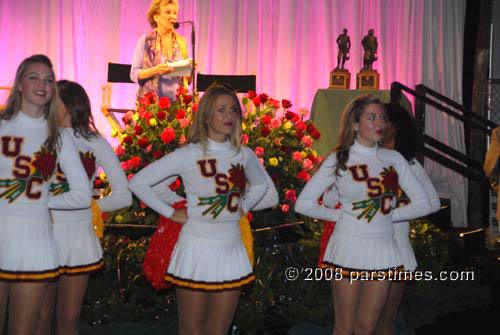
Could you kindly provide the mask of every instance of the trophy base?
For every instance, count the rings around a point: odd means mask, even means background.
[[[356,89],[379,89],[380,75],[376,70],[366,70],[362,69],[357,75],[356,85]]]
[[[330,75],[329,88],[344,89],[349,89],[350,87],[350,79],[351,75],[347,69],[341,69],[337,68],[330,72]]]

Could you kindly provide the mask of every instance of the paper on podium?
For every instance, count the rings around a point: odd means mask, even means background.
[[[173,71],[165,75],[169,78],[173,77],[186,76],[190,76],[192,71],[192,58],[187,58],[189,59],[185,59],[170,63],[171,62],[166,62],[169,67],[173,68]]]

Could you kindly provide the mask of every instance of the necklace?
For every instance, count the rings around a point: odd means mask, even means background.
[[[159,38],[160,46],[160,51],[161,55],[167,59],[168,61],[172,61],[176,59],[177,58],[178,46],[177,41],[175,37],[175,34],[171,33],[172,47],[172,52],[169,58],[169,49],[165,54],[164,50],[164,46],[162,36],[158,31],[156,33]]]

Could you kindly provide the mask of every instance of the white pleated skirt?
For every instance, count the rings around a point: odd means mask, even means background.
[[[56,280],[59,276],[59,265],[56,247],[54,239],[50,220],[46,218],[15,217],[3,215],[0,219],[0,280],[12,282],[39,282]]]
[[[404,266],[406,270],[411,271],[415,271],[417,264],[416,258],[410,241],[409,232],[409,222],[399,222],[394,224],[394,237]]]
[[[54,221],[53,229],[54,237],[56,244],[60,267],[61,274],[70,275],[77,275],[88,274],[96,271],[103,266],[103,253],[102,248],[93,228],[91,218],[72,221],[67,219],[63,220],[59,219]]]
[[[403,263],[396,243],[394,237],[394,226],[392,223],[384,224],[371,224],[340,221],[336,223],[335,229],[328,242],[323,259],[322,266],[332,268],[337,272],[341,271],[345,275],[349,275],[357,272],[368,273],[376,273],[375,277],[383,275],[387,277],[398,272],[403,270]]]
[[[238,289],[254,281],[255,277],[245,248],[242,242],[239,222],[221,223],[206,223],[189,219],[182,229],[172,255],[165,279],[167,281],[178,287],[201,291],[220,291]]]

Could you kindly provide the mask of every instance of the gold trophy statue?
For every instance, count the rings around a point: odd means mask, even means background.
[[[377,54],[378,44],[377,39],[374,35],[374,30],[370,29],[367,35],[363,38],[361,43],[363,47],[364,51],[363,60],[363,67],[357,75],[357,82],[356,89],[379,89],[379,85],[380,77],[379,73],[372,68],[373,64],[377,59]]]
[[[350,74],[348,70],[344,68],[345,61],[349,60],[349,56],[351,44],[349,36],[347,34],[347,29],[343,28],[343,33],[339,35],[336,41],[339,49],[338,53],[337,62],[338,60],[337,66],[330,74],[330,83],[329,88],[333,88],[350,89]]]

